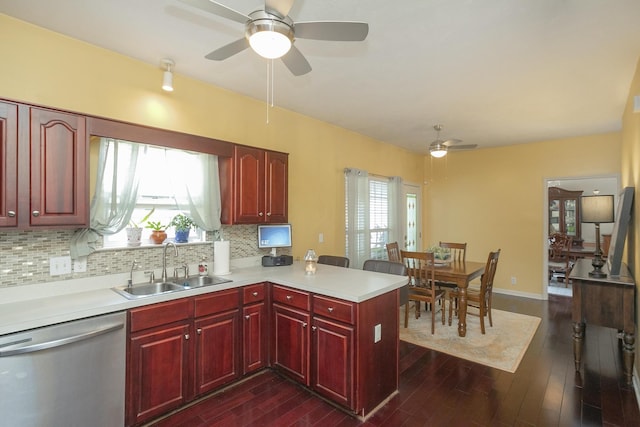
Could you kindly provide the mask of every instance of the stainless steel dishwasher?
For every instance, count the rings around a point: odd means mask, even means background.
[[[124,311],[21,332],[0,337],[0,426],[23,427],[85,427],[89,426],[120,427],[124,425],[126,324],[126,316]]]

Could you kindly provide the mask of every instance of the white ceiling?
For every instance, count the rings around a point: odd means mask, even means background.
[[[365,21],[371,26],[365,42],[329,42],[298,39],[295,43],[314,69],[308,75],[293,77],[279,60],[275,66],[275,105],[286,108],[416,152],[427,153],[427,144],[437,137],[432,125],[443,123],[442,139],[456,138],[480,148],[616,131],[621,129],[621,118],[640,51],[640,0],[297,0],[289,15],[296,21],[330,20]],[[176,63],[175,72],[262,100],[266,97],[266,62],[248,49],[222,62],[205,60],[205,54],[243,36],[242,24],[207,14],[175,0],[0,0],[0,12],[160,67],[161,58],[172,58]],[[220,0],[224,4],[245,14],[262,7],[261,0]]]

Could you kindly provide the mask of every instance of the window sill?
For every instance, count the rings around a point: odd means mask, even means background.
[[[126,250],[149,249],[152,248],[162,248],[165,244],[170,242],[175,244],[177,246],[187,246],[208,245],[212,245],[214,241],[197,241],[181,243],[177,243],[170,239],[166,239],[163,243],[159,244],[155,244],[150,242],[142,242],[140,246],[106,246],[98,249],[97,248],[95,252],[115,251]]]

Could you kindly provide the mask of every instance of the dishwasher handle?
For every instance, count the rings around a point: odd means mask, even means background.
[[[118,324],[96,329],[80,334],[41,343],[25,346],[19,348],[8,350],[4,350],[0,351],[0,357],[5,357],[22,354],[38,352],[47,349],[59,347],[81,341],[89,339],[124,328],[124,323],[118,323]]]

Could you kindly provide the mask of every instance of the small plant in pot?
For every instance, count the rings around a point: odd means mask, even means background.
[[[159,244],[163,243],[167,236],[165,229],[169,226],[163,224],[159,221],[148,221],[146,227],[152,230],[152,234],[151,234],[150,238],[155,244]]]
[[[175,235],[175,241],[179,243],[183,243],[188,242],[189,235],[190,229],[195,227],[195,224],[192,219],[188,216],[184,214],[180,213],[173,217],[169,225],[174,227],[176,232]]]
[[[127,238],[127,246],[140,246],[142,233],[142,227],[138,224],[141,224],[148,220],[155,210],[155,206],[139,221],[137,222],[132,219],[129,222],[129,227],[126,228]]]

